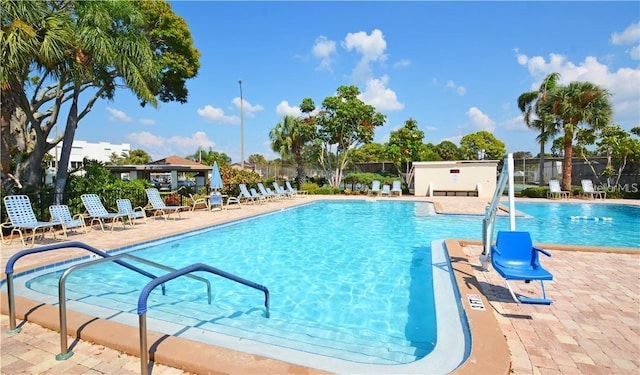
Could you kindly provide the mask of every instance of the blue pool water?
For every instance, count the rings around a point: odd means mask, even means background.
[[[430,355],[445,332],[438,333],[433,282],[434,269],[448,269],[447,263],[432,264],[432,241],[445,238],[481,239],[482,217],[470,215],[436,215],[430,202],[371,201],[337,201],[319,202],[171,239],[133,251],[137,256],[177,268],[196,263],[205,263],[268,287],[271,294],[271,317],[266,319],[262,293],[221,278],[197,273],[210,279],[213,287],[213,305],[207,305],[206,288],[198,281],[182,278],[168,282],[166,297],[156,288],[149,300],[149,329],[165,326],[164,332],[184,332],[184,326],[199,330],[188,338],[213,332],[290,349],[316,353],[357,363],[392,365],[412,363]],[[628,247],[638,247],[639,208],[613,205],[545,203],[516,203],[516,209],[526,215],[517,219],[517,229],[530,231],[535,242]],[[76,272],[67,281],[67,296],[70,300],[69,309],[81,306],[99,317],[122,316],[136,326],[137,297],[148,280],[109,262]],[[60,270],[31,279],[26,286],[34,291],[56,296]],[[508,219],[499,218],[496,230],[508,229]],[[139,266],[157,274],[165,273],[144,265]],[[453,299],[453,315],[460,314]],[[595,221],[595,217],[608,219]]]
[[[553,203],[516,202],[516,209],[527,216],[516,218],[516,229],[530,232],[534,242],[554,244],[570,244],[609,247],[640,247],[640,207],[634,206],[615,204],[573,203]],[[509,225],[505,218],[497,221],[496,228],[507,230]]]

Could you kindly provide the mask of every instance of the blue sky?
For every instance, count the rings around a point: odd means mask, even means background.
[[[414,118],[425,133],[425,142],[438,143],[447,139],[457,144],[463,135],[487,129],[505,143],[509,152],[530,151],[537,155],[536,133],[526,128],[517,106],[517,98],[521,93],[538,88],[542,79],[550,72],[560,72],[562,84],[577,80],[599,84],[613,93],[614,123],[628,130],[640,124],[640,2],[287,2],[243,2],[173,1],[172,7],[188,24],[196,47],[202,54],[199,75],[188,82],[189,95],[188,104],[161,103],[157,109],[140,107],[136,98],[125,90],[118,91],[114,100],[98,102],[77,128],[76,139],[92,142],[130,143],[133,150],[140,147],[156,159],[173,154],[184,156],[194,153],[198,146],[227,154],[237,163],[240,159],[240,79],[244,98],[244,155],[261,154],[270,160],[280,156],[270,149],[269,132],[286,115],[297,115],[303,98],[313,98],[317,107],[341,85],[357,85],[362,93],[361,99],[387,116],[387,123],[376,130],[375,141],[382,143],[409,118]]]

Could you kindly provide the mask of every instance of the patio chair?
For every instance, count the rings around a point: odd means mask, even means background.
[[[504,279],[511,295],[516,302],[530,304],[538,304],[549,305],[552,301],[546,297],[546,293],[544,287],[544,281],[550,281],[554,278],[551,273],[542,267],[539,261],[539,252],[550,257],[551,253],[533,246],[529,232],[511,231],[498,231],[496,244],[491,247],[491,260],[493,267]],[[542,294],[542,298],[535,298],[516,295],[508,282],[510,280],[516,280],[528,282],[535,280],[539,280],[541,285]]]
[[[401,182],[400,180],[397,180],[393,181],[390,193],[390,196],[402,196],[402,191]]]
[[[547,197],[548,199],[552,199],[569,198],[570,194],[570,192],[566,191],[562,191],[561,188],[560,184],[558,180],[552,179],[553,180],[549,180],[549,189],[550,189],[547,193]]]
[[[243,200],[247,201],[251,201],[252,203],[256,203],[257,198],[253,197],[251,193],[249,191],[246,185],[247,184],[239,184],[240,191],[240,195],[236,199],[240,202]]]
[[[381,193],[381,183],[379,180],[375,180],[372,182],[372,186],[368,193],[369,196],[379,196]]]
[[[206,197],[197,197],[190,193],[189,194],[189,195],[192,201],[191,211],[194,211],[197,207],[199,205],[204,205],[207,210],[210,210],[209,199]]]
[[[210,196],[208,197],[208,201],[207,203],[210,211],[212,211],[215,209],[224,210],[224,203],[222,194],[220,192],[214,191],[215,192],[211,192]]]
[[[261,183],[257,183],[257,186],[260,191],[260,195],[264,197],[265,199],[269,199],[274,200],[279,198],[279,197],[275,195],[275,193],[267,191],[263,184],[260,182]]]
[[[391,189],[390,185],[386,184],[385,183],[382,187],[380,194],[382,196],[390,197],[390,190]]]
[[[277,194],[281,195],[284,198],[292,198],[292,195],[281,186],[275,181],[272,183],[276,193]]]
[[[106,220],[111,222],[110,232],[111,230],[112,232],[116,221],[121,221],[126,230],[126,221],[129,219],[127,214],[108,212],[102,203],[98,195],[96,194],[81,194],[81,199],[90,219],[90,226],[93,226],[93,223],[97,221],[100,225],[102,231],[105,232],[104,226]]]
[[[291,183],[289,181],[285,181],[285,184],[288,191],[291,195],[293,198],[293,196],[306,195],[308,194],[308,192],[304,190],[298,190],[292,187]]]
[[[131,224],[134,225],[134,219],[142,219],[145,223],[147,222],[146,218],[146,214],[144,208],[140,206],[133,208],[130,200],[125,198],[115,200],[118,209],[118,213],[123,214],[127,214]]]
[[[41,230],[43,238],[46,229],[49,229],[55,239],[54,227],[62,225],[59,223],[38,221],[33,210],[29,197],[25,195],[9,195],[4,197],[3,201],[7,212],[8,217],[7,221],[1,224],[0,235],[3,243],[10,245],[13,240],[13,234],[18,233],[24,246],[33,247],[38,230]],[[3,228],[11,228],[10,237],[7,242],[2,234]],[[25,240],[25,236],[30,229],[31,233],[31,244],[29,245]]]
[[[263,195],[258,193],[255,188],[250,188],[250,196],[253,198],[254,202],[261,203],[262,203],[266,202],[267,198]]]
[[[595,189],[591,180],[587,179],[583,179],[582,181],[581,179],[582,191],[582,195],[586,197],[590,197],[592,199],[598,198],[605,199],[606,197],[606,192],[598,190]]]
[[[77,228],[81,228],[84,233],[89,232],[85,224],[84,217],[82,214],[77,214],[72,216],[69,207],[66,205],[49,205],[49,210],[52,222],[59,223],[62,227],[63,233],[65,238],[68,238],[68,231]]]
[[[172,213],[176,214],[174,220],[180,217],[180,210],[187,210],[190,208],[188,206],[174,205],[169,206],[165,204],[157,188],[150,188],[145,190],[147,197],[148,197],[149,205],[154,212],[154,216],[161,215],[167,220]]]

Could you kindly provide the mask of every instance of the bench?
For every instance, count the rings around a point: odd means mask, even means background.
[[[433,196],[461,196],[474,197],[478,197],[478,191],[474,190],[434,190],[433,192]]]

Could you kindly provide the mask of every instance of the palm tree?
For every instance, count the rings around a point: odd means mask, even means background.
[[[587,125],[596,130],[601,129],[610,124],[612,117],[612,106],[609,98],[611,94],[606,90],[590,82],[577,82],[572,82],[567,86],[561,86],[549,92],[548,96],[542,104],[541,110],[554,116],[556,122],[562,128],[564,135],[564,141],[563,148],[564,152],[562,190],[571,191],[572,180],[571,176],[572,172],[573,140],[580,126]]]
[[[560,76],[560,73],[551,73],[545,77],[537,91],[532,91],[521,94],[518,98],[518,107],[522,113],[524,118],[525,124],[530,128],[539,130],[540,133],[535,140],[540,144],[539,160],[540,184],[544,184],[545,150],[545,145],[547,141],[557,133],[557,130],[552,122],[552,116],[541,111],[541,105],[548,96],[549,92],[553,90],[557,87],[557,82]]]
[[[293,156],[296,163],[296,179],[299,184],[304,183],[306,179],[304,169],[304,162],[302,154],[303,147],[312,137],[315,127],[310,119],[300,119],[293,116],[285,116],[284,120],[276,125],[276,127],[270,131],[271,146],[274,151],[278,152],[284,157],[289,155]]]

